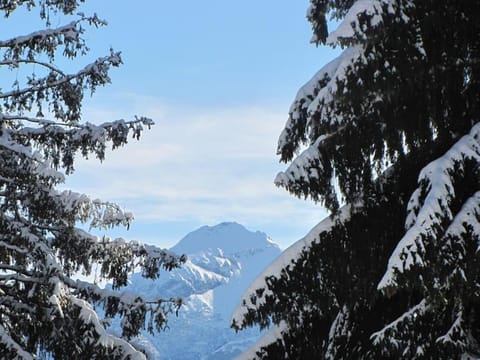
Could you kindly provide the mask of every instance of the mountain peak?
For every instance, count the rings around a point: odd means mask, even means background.
[[[279,247],[264,233],[259,231],[253,232],[247,229],[242,225],[235,222],[223,222],[213,226],[203,226],[196,230],[188,234],[174,246],[170,249],[176,253],[189,254],[193,254],[206,251],[215,251],[220,248],[227,255],[242,252],[247,250],[260,249],[271,247]]]
[[[241,296],[267,265],[281,253],[279,247],[272,242],[265,233],[259,231],[253,232],[234,222],[226,222],[213,226],[203,226],[185,236],[172,250],[178,253],[188,254],[188,260],[183,266],[165,274],[153,282],[142,277],[140,273],[134,275],[128,289],[142,294],[147,298],[162,298],[174,296],[182,296],[185,304],[180,310],[178,316],[169,318],[169,332],[152,335],[143,330],[142,348],[150,350],[153,358],[160,358],[161,354],[168,354],[169,359],[195,360],[200,359],[232,359],[239,355],[242,350],[252,345],[260,337],[260,329],[256,327],[237,334],[230,326],[230,320]]]

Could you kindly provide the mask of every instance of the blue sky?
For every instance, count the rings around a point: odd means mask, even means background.
[[[263,230],[284,248],[297,240],[326,215],[319,205],[295,198],[272,183],[276,173],[286,167],[276,157],[276,141],[287,118],[289,106],[297,91],[318,69],[336,54],[332,49],[316,47],[309,43],[311,31],[305,16],[309,1],[271,0],[234,2],[230,1],[133,1],[103,0],[90,2],[84,9],[84,13],[95,12],[110,23],[107,27],[88,31],[86,37],[92,50],[91,54],[75,63],[83,66],[91,57],[105,55],[110,47],[121,51],[125,64],[112,72],[112,85],[98,90],[94,97],[86,100],[83,112],[85,121],[98,122],[143,115],[153,118],[157,124],[138,142],[132,141],[127,147],[110,154],[102,164],[95,160],[79,161],[74,175],[67,179],[66,186],[96,197],[117,202],[135,214],[136,220],[129,232],[116,231],[112,234],[169,247],[195,228],[224,221],[237,221],[252,230]],[[10,27],[12,33],[18,29]]]

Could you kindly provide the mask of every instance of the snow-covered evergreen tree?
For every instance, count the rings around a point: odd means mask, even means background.
[[[2,359],[66,358],[70,359],[119,358],[141,359],[146,357],[127,341],[147,324],[149,330],[160,329],[165,326],[167,313],[179,308],[179,299],[145,299],[136,294],[122,292],[117,289],[127,284],[127,274],[137,267],[142,267],[145,276],[155,278],[161,268],[171,269],[180,265],[185,259],[162,249],[132,241],[94,236],[78,227],[81,222],[92,228],[107,229],[114,226],[128,226],[134,217],[115,204],[93,199],[75,192],[58,190],[57,186],[64,181],[64,175],[73,172],[75,155],[104,157],[107,146],[118,147],[124,145],[129,137],[138,138],[144,126],[150,127],[153,121],[143,117],[128,121],[120,120],[97,125],[81,121],[81,107],[83,96],[110,82],[108,70],[121,64],[120,54],[113,51],[75,72],[69,73],[56,66],[54,61],[57,57],[74,59],[88,51],[82,36],[85,25],[101,26],[106,23],[95,15],[74,14],[82,1],[70,0],[1,0],[0,9],[5,22],[16,10],[31,10],[30,14],[38,13],[47,26],[42,30],[0,41],[0,66],[4,79],[16,78],[12,88],[5,82],[0,90],[0,355]],[[94,284],[77,280],[71,276],[78,272],[90,274],[94,263],[99,276],[112,281],[113,289],[103,289]],[[122,335],[114,336],[108,332],[108,319],[117,315],[122,317]],[[54,27],[49,24],[53,15],[57,22],[61,15],[74,20],[65,25]],[[104,320],[95,311],[96,304],[104,307]],[[31,74],[22,79],[22,74]]]
[[[331,211],[331,215],[290,248],[262,274],[246,293],[233,317],[233,327],[241,329],[256,323],[273,328],[257,345],[245,354],[245,358],[284,358],[367,359],[446,359],[475,358],[480,356],[480,56],[480,2],[449,0],[312,0],[307,15],[314,32],[313,42],[343,48],[342,54],[321,69],[298,93],[290,110],[290,116],[279,140],[278,152],[283,162],[290,162],[288,168],[277,176],[276,183],[296,195],[319,201]],[[327,15],[340,21],[336,30],[328,33]]]

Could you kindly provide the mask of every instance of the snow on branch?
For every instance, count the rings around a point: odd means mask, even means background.
[[[100,278],[112,280],[113,288],[117,288],[127,285],[128,275],[140,268],[144,277],[155,279],[159,277],[160,269],[171,270],[181,266],[186,260],[186,255],[178,255],[168,250],[136,241],[127,241],[122,238],[112,239],[106,236],[102,237],[95,236],[76,228],[72,230],[51,230],[56,236],[51,245],[56,251],[57,256],[61,259],[64,271],[68,274],[73,271],[79,271],[83,265],[83,272],[88,276],[91,272],[92,264],[100,264]]]
[[[84,30],[80,24],[85,22],[96,27],[106,25],[105,21],[97,17],[97,15],[87,16],[79,14],[80,18],[65,25],[54,28],[49,28],[41,30],[28,34],[19,36],[6,40],[0,41],[0,49],[6,49],[3,57],[3,61],[9,59],[14,67],[19,66],[14,62],[20,59],[26,51],[27,59],[34,59],[35,55],[45,53],[52,61],[57,47],[63,44],[64,50],[63,55],[72,59],[76,56],[78,51],[86,54],[87,49],[84,42],[80,37]]]
[[[357,43],[345,49],[342,54],[319,70],[298,92],[290,109],[290,117],[279,139],[277,153],[282,155],[282,160],[286,161],[291,159],[301,143],[306,142],[305,133],[310,131],[309,139],[312,143],[319,134],[314,130],[319,121],[328,121],[331,125],[343,123],[339,116],[331,112],[331,104],[335,99],[338,88],[338,83],[344,82],[348,73],[356,62],[364,62],[364,45]],[[372,27],[382,22],[382,16],[385,10],[390,13],[395,13],[395,7],[399,6],[395,0],[360,0],[354,2],[336,30],[328,36],[327,43],[331,45],[343,43],[346,38],[350,43],[355,34],[364,30],[359,22],[359,16],[363,14],[369,16]],[[314,9],[321,8],[320,4],[313,5],[314,0],[307,13],[310,14]],[[327,9],[319,10],[324,17]],[[403,20],[407,21],[408,17],[403,13]]]
[[[429,307],[426,303],[425,298],[422,301],[410,309],[395,320],[387,325],[382,329],[372,334],[370,338],[373,342],[374,345],[378,345],[384,341],[395,342],[395,336],[391,336],[393,332],[401,331],[403,328],[406,332],[408,328],[407,324],[413,322],[418,316],[422,316],[428,311]],[[401,344],[395,343],[397,344],[391,344],[397,347]]]
[[[455,199],[454,176],[461,174],[467,161],[472,161],[480,165],[480,122],[471,129],[470,134],[464,136],[456,143],[441,157],[427,165],[420,173],[418,180],[418,187],[412,195],[408,204],[406,224],[407,232],[400,241],[390,257],[385,274],[378,285],[378,289],[384,289],[396,285],[395,274],[404,272],[414,265],[423,265],[422,255],[426,249],[424,241],[442,235],[445,230],[445,221],[451,224],[454,216],[451,206]],[[450,232],[458,228],[458,223],[472,216],[464,217],[460,211],[461,218],[453,222]],[[476,201],[475,197],[472,201]]]
[[[364,32],[367,27],[360,22],[360,18],[367,17],[369,20],[369,29],[373,30],[383,22],[383,16],[386,14],[395,14],[396,10],[400,10],[400,16],[395,17],[406,23],[410,20],[404,9],[405,5],[396,0],[359,0],[354,2],[345,15],[342,21],[336,30],[329,34],[326,40],[326,44],[334,46],[339,45],[346,45],[352,42],[355,38],[359,37],[363,40],[368,40]],[[412,6],[413,2],[407,2],[407,6]]]
[[[104,325],[110,320],[119,314],[122,318],[121,323],[123,337],[130,338],[137,335],[140,329],[144,328],[146,319],[149,314],[147,330],[153,334],[155,328],[159,331],[167,327],[167,314],[172,313],[177,313],[183,303],[181,298],[171,298],[167,299],[163,298],[147,299],[143,298],[141,294],[126,291],[120,292],[112,290],[109,288],[101,288],[94,284],[78,280],[74,281],[70,278],[62,277],[65,282],[71,289],[71,294],[77,298],[81,298],[89,303],[101,303],[105,311],[106,321]]]
[[[76,220],[84,222],[91,219],[90,228],[110,228],[118,225],[122,225],[128,228],[134,217],[132,213],[124,211],[120,206],[114,203],[101,201],[102,200],[96,199],[92,200],[91,198],[84,194],[67,190],[61,192],[52,189],[52,193],[57,202],[57,207],[68,214],[72,213],[76,215],[75,221]]]
[[[99,85],[110,83],[110,79],[108,75],[108,69],[112,66],[119,66],[122,62],[120,55],[120,52],[113,52],[112,50],[110,55],[98,59],[93,63],[86,66],[76,73],[68,74],[63,74],[56,71],[50,72],[48,76],[42,79],[36,80],[34,85],[26,87],[22,89],[17,89],[7,92],[0,92],[0,99],[13,98],[18,98],[28,93],[36,93],[48,89],[58,87],[75,79],[78,81],[82,81],[87,78],[87,82],[93,87],[93,89]]]
[[[17,36],[8,40],[0,41],[0,48],[14,48],[30,46],[32,44],[37,43],[41,46],[43,41],[44,42],[53,37],[57,37],[61,35],[65,36],[67,39],[78,38],[79,30],[78,32],[77,26],[82,20],[77,20],[69,23],[60,27],[52,29],[47,29],[38,31],[25,35]]]
[[[359,15],[365,14],[371,17],[371,25],[376,26],[381,22],[382,4],[385,1],[373,0],[358,0],[360,1],[355,1],[346,14],[343,20],[335,31],[329,34],[326,40],[326,44],[334,46],[338,44],[341,44],[347,40],[351,41],[360,30]]]
[[[332,101],[337,90],[337,82],[345,79],[346,72],[352,68],[354,60],[360,55],[361,49],[360,45],[345,50],[342,54],[319,70],[298,92],[289,111],[289,118],[278,140],[277,154],[281,155],[282,162],[291,160],[302,144],[307,142],[307,133],[310,133],[308,137],[311,143],[317,140],[317,133],[313,130],[318,120],[318,116],[312,117],[312,114],[318,112],[318,109],[322,109],[324,104]]]
[[[276,186],[283,187],[292,193],[298,196],[303,195],[306,199],[309,195],[314,201],[318,201],[320,197],[315,191],[310,191],[320,187],[325,188],[324,184],[331,185],[326,187],[323,197],[327,199],[326,202],[330,202],[334,203],[336,200],[334,188],[331,182],[332,172],[330,166],[324,167],[325,160],[321,150],[327,142],[333,140],[341,134],[344,127],[341,127],[332,133],[319,136],[313,144],[307,148],[293,160],[286,170],[277,174],[274,181]]]
[[[107,288],[102,288],[95,284],[79,280],[73,280],[67,277],[62,277],[62,280],[71,288],[89,298],[104,300],[109,298],[114,299],[126,306],[130,307],[134,305],[138,296],[138,294],[127,291],[120,292],[115,290],[111,290]],[[181,302],[180,298],[156,298],[154,299],[145,299],[145,303],[155,304],[164,303],[173,303],[179,306]]]
[[[447,255],[454,262],[463,260],[466,256],[466,245],[462,237],[468,230],[472,231],[474,237],[480,239],[480,191],[478,191],[466,201],[451,223],[448,227],[443,238],[445,242],[442,249]],[[477,244],[477,250],[480,251],[480,241]],[[456,271],[463,271],[461,267],[457,267]],[[465,273],[461,276],[465,279]]]
[[[5,17],[7,17],[14,11],[19,7],[26,5],[27,10],[32,10],[33,7],[37,6],[41,7],[40,16],[43,19],[48,18],[47,13],[47,9],[51,9],[55,11],[60,11],[64,14],[72,14],[84,0],[2,0],[0,3],[0,11],[3,11],[5,13]]]
[[[328,344],[325,355],[325,359],[333,360],[337,358],[337,347],[336,340],[340,339],[343,337],[348,337],[349,328],[348,330],[350,319],[350,312],[346,305],[344,305],[339,311],[336,317],[332,323],[329,332],[328,340]]]
[[[232,316],[232,323],[235,328],[244,328],[244,319],[250,311],[255,311],[265,304],[272,292],[268,287],[267,279],[272,277],[280,279],[282,270],[293,266],[304,250],[309,249],[313,243],[320,241],[322,233],[329,231],[332,227],[339,223],[343,223],[350,218],[352,207],[349,205],[345,205],[340,209],[338,214],[332,220],[332,217],[327,217],[313,228],[310,231],[305,237],[296,242],[288,248],[276,259],[258,276],[244,293]]]
[[[462,349],[466,349],[468,345],[467,342],[467,335],[464,330],[464,321],[463,316],[464,318],[463,310],[461,309],[456,312],[456,316],[454,321],[452,325],[447,332],[443,335],[436,339],[436,342],[440,344],[451,344]]]
[[[100,160],[104,160],[107,143],[111,142],[113,150],[127,143],[129,135],[138,140],[145,127],[150,128],[154,123],[151,119],[144,117],[136,117],[133,121],[118,120],[97,125],[88,122],[84,124],[68,123],[58,123],[48,120],[29,117],[0,115],[0,120],[15,121],[22,125],[20,121],[41,125],[37,127],[22,126],[16,131],[4,131],[0,140],[5,137],[1,144],[11,145],[11,149],[31,157],[32,149],[26,146],[19,145],[18,142],[29,143],[36,148],[43,151],[43,157],[39,157],[37,152],[35,159],[40,160],[38,166],[38,172],[42,171],[47,175],[53,175],[54,169],[64,167],[68,173],[73,171],[74,154],[78,151],[85,157],[92,152]],[[59,181],[63,180],[63,176],[58,172]]]
[[[26,146],[14,140],[11,136],[12,132],[5,128],[2,123],[0,123],[1,128],[0,141],[0,147],[4,149],[18,154],[31,159],[40,160],[40,157],[35,155],[31,147],[30,146]],[[1,121],[1,117],[0,120]]]
[[[85,324],[91,324],[98,336],[98,339],[95,345],[99,345],[106,348],[112,348],[121,349],[121,352],[124,358],[128,358],[132,360],[147,360],[144,354],[136,349],[126,341],[118,337],[112,335],[107,332],[91,305],[87,302],[74,296],[69,296],[68,299],[72,304],[80,309],[80,314],[79,316]]]
[[[9,335],[9,331],[2,325],[0,323],[0,343],[5,346],[8,350],[15,354],[15,359],[31,360],[35,360],[32,354],[28,353]]]
[[[301,145],[309,143],[309,147],[296,157],[287,170],[278,174],[275,180],[276,186],[281,186],[297,196],[310,197],[315,201],[322,200],[330,210],[337,211],[338,203],[335,189],[333,186],[334,178],[331,160],[323,156],[320,148],[323,147],[331,151],[337,142],[338,136],[345,128],[345,119],[335,110],[336,98],[340,83],[346,82],[346,77],[353,70],[355,62],[362,61],[364,50],[361,44],[347,49],[338,57],[323,68],[299,91],[290,110],[289,118],[279,139],[277,152],[281,157],[281,161],[290,161],[301,149]]]
[[[335,154],[343,149],[341,141],[333,140],[325,147],[328,155],[322,157],[317,146],[323,142],[325,137],[330,138],[340,130],[351,125],[355,130],[358,125],[358,116],[352,113],[353,107],[345,108],[344,98],[350,96],[350,92],[361,91],[358,104],[363,107],[362,112],[367,119],[369,114],[379,111],[376,104],[382,101],[382,93],[364,91],[364,80],[358,77],[359,71],[367,71],[369,64],[375,63],[379,54],[375,50],[375,44],[381,40],[366,40],[360,36],[366,36],[365,29],[374,32],[376,26],[382,22],[384,16],[389,16],[390,20],[405,22],[409,20],[407,14],[413,4],[408,0],[400,2],[389,0],[358,0],[349,5],[342,3],[312,0],[308,13],[313,12],[324,18],[327,12],[334,12],[338,18],[343,18],[343,22],[327,39],[332,46],[338,43],[349,45],[339,56],[321,69],[298,92],[290,109],[289,118],[278,140],[277,154],[283,162],[289,162],[302,150],[302,146],[307,145],[308,149],[301,153],[291,166],[276,179],[278,184],[298,196],[311,196],[314,201],[323,200],[330,209],[330,203],[334,204],[332,193],[338,192],[331,189],[331,182],[335,182],[333,170],[341,162]],[[383,145],[376,145],[378,155],[370,161],[381,167],[381,155],[384,150]],[[379,122],[372,125],[380,132],[384,132],[384,125]],[[340,175],[343,192],[346,175]],[[365,150],[374,153],[366,144],[362,144]],[[369,154],[364,154],[366,162],[368,162]],[[374,81],[382,82],[374,76]]]
[[[341,59],[338,57],[319,70],[307,83],[300,88],[289,110],[289,118],[278,140],[277,154],[282,154],[282,160],[286,161],[290,159],[300,144],[306,142],[305,134],[307,118],[307,109],[322,87],[326,87],[338,68]]]
[[[5,247],[1,241],[0,246],[14,251],[19,254],[25,253],[29,255],[35,251],[38,251],[44,253],[48,253],[49,249],[45,242],[39,241],[40,239],[38,235],[32,230],[36,228],[26,220],[21,218],[17,219],[3,212],[0,215],[0,222],[3,225],[1,237],[5,240]],[[25,247],[24,244],[18,246],[11,244],[12,239],[23,239],[29,247]]]
[[[275,325],[268,331],[255,343],[245,351],[239,356],[234,359],[237,360],[247,360],[256,359],[259,351],[261,353],[261,349],[266,347],[278,341],[282,342],[285,335],[288,331],[288,326],[285,321],[281,321],[279,325]]]
[[[65,73],[60,69],[54,65],[50,63],[45,62],[33,59],[17,59],[15,60],[10,60],[0,61],[0,66],[8,66],[12,68],[17,67],[21,64],[32,64],[40,66],[45,68],[49,70],[60,74],[61,75],[65,75]]]

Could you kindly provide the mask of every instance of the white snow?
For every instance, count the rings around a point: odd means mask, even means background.
[[[470,225],[474,234],[477,234],[478,240],[478,250],[480,250],[480,222],[476,219],[480,219],[480,191],[478,191],[466,201],[445,232],[445,237],[450,236],[454,237],[459,238],[461,234],[465,231],[465,224]]]
[[[336,358],[336,345],[333,339],[343,336],[348,336],[347,331],[347,326],[349,319],[350,312],[345,304],[339,311],[336,317],[332,323],[329,332],[328,346],[325,355],[325,359],[329,359],[332,360]]]
[[[73,21],[68,24],[57,28],[51,29],[47,29],[38,31],[25,35],[15,37],[8,40],[0,41],[0,47],[16,47],[27,44],[33,40],[31,39],[38,38],[45,39],[60,35],[61,34],[66,34],[71,37],[73,33],[79,34],[79,32],[76,27],[79,21]]]
[[[302,113],[307,111],[307,114],[320,110],[327,113],[327,104],[332,101],[337,90],[337,81],[343,80],[347,72],[353,66],[353,62],[362,54],[362,46],[354,46],[345,50],[336,58],[323,67],[303,86],[299,90],[289,110],[289,118],[279,138],[278,143],[277,152],[280,153],[282,148],[288,145],[295,125],[298,121],[302,121]],[[340,123],[341,121],[335,117],[331,117],[330,123]],[[306,127],[308,128],[311,124],[312,118],[308,116]],[[298,134],[293,135],[298,136]]]
[[[383,20],[384,8],[386,8],[388,13],[395,13],[395,7],[401,6],[398,1],[392,0],[357,0],[352,5],[336,30],[329,34],[326,40],[326,44],[334,46],[341,44],[344,39],[352,40],[356,34],[362,36],[364,30],[360,25],[359,20],[359,15],[364,14],[370,17],[370,25],[374,27],[378,26]],[[400,9],[400,17],[406,24],[409,20],[409,17],[405,13],[404,9]],[[405,5],[408,6],[412,6],[411,1]]]
[[[302,179],[305,181],[309,179],[319,180],[320,175],[318,170],[322,171],[321,162],[317,165],[316,164],[322,157],[319,149],[325,140],[332,136],[332,134],[320,135],[317,140],[294,159],[285,171],[279,172],[275,178],[274,183],[278,186],[286,186],[298,179]],[[318,166],[318,168],[314,167]]]
[[[472,159],[480,164],[480,122],[471,129],[470,134],[464,136],[441,157],[427,165],[421,172],[418,180],[419,188],[413,193],[408,205],[406,226],[408,230],[402,239],[398,243],[389,260],[386,271],[378,285],[378,289],[384,289],[395,284],[395,272],[403,272],[415,264],[422,266],[423,262],[420,253],[424,251],[425,246],[422,241],[432,235],[437,235],[438,229],[442,229],[442,216],[451,221],[453,217],[450,206],[455,195],[452,180],[455,163],[463,168],[465,159]],[[424,199],[419,198],[422,191],[418,190],[427,183],[427,193]],[[461,216],[461,218],[453,222],[454,227],[466,217]]]
[[[33,360],[34,358],[31,354],[24,351],[23,347],[13,340],[9,334],[8,336],[8,332],[0,323],[0,338],[2,343],[6,348],[10,349],[15,350],[17,354],[17,358],[25,360]]]
[[[70,295],[68,298],[71,303],[81,309],[79,317],[86,323],[93,325],[95,332],[99,335],[98,344],[107,347],[113,348],[114,346],[122,348],[124,357],[133,360],[146,360],[145,355],[136,349],[126,341],[107,332],[100,321],[96,312],[88,302]]]
[[[288,330],[288,326],[285,321],[282,320],[279,324],[274,326],[267,332],[254,344],[239,356],[234,359],[237,360],[250,360],[256,357],[256,353],[260,348],[265,347],[277,341],[278,340],[282,340],[283,336]]]
[[[374,26],[378,25],[382,20],[381,14],[382,12],[382,4],[387,1],[371,0],[356,0],[353,4],[336,30],[329,34],[327,38],[326,43],[330,45],[336,45],[343,39],[350,39],[354,37],[356,31],[360,31],[360,25],[358,20],[358,16],[363,13],[372,16],[371,25]]]
[[[178,254],[186,253],[187,254],[195,254],[200,252],[211,251],[217,252],[218,248],[226,255],[232,255],[248,249],[255,249],[261,244],[278,248],[265,233],[258,231],[253,233],[240,224],[233,222],[225,222],[214,226],[204,226],[187,235],[174,246],[170,250]]]
[[[395,320],[387,325],[382,329],[372,334],[370,338],[374,344],[380,343],[385,337],[386,332],[390,331],[390,330],[395,328],[403,323],[403,322],[416,317],[424,314],[428,310],[428,306],[424,298],[422,301],[410,309]]]
[[[354,64],[364,58],[364,49],[363,45],[356,45],[348,48],[343,51],[342,54],[337,57],[337,65],[334,72],[330,78],[326,86],[322,87],[311,103],[308,107],[307,113],[311,114],[315,113],[323,119],[328,119],[329,123],[333,125],[337,125],[342,123],[342,119],[335,115],[329,113],[330,103],[334,102],[336,98],[338,87],[338,82],[345,82],[348,72],[352,71]],[[330,114],[330,118],[326,116]]]
[[[436,343],[459,343],[467,349],[467,344],[462,340],[468,338],[463,329],[463,311],[461,310],[457,312],[455,320],[450,328],[446,334],[436,339]]]

